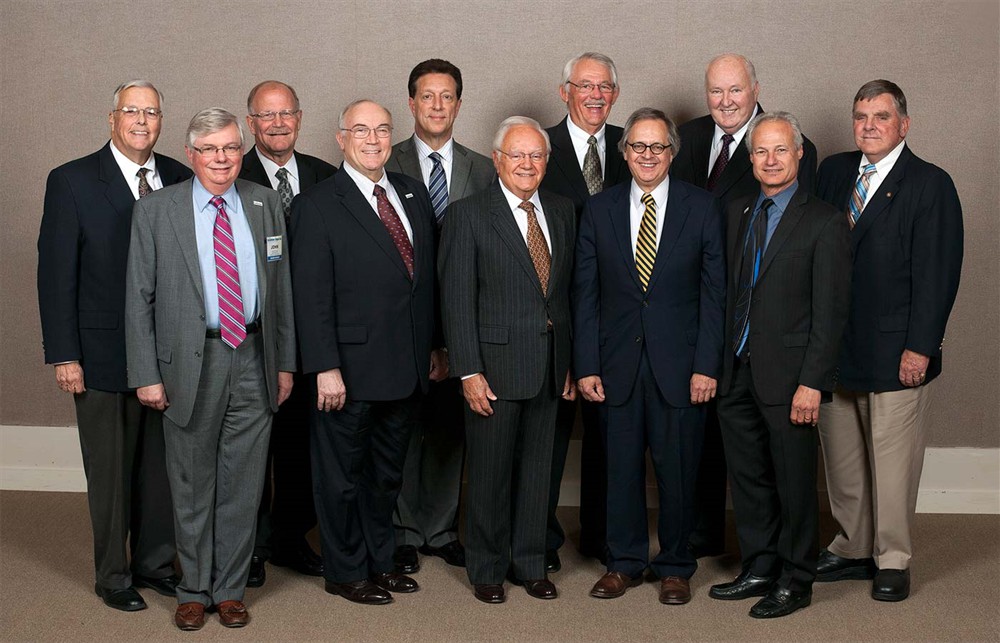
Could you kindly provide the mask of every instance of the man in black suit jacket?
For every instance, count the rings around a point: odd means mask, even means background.
[[[265,561],[269,560],[276,565],[289,567],[301,573],[316,576],[322,575],[322,559],[314,553],[304,537],[316,524],[309,456],[308,418],[311,399],[304,381],[297,374],[291,396],[280,408],[274,418],[263,494],[258,512],[255,542],[247,587],[262,586],[266,578]],[[302,191],[333,175],[336,167],[318,158],[294,151],[303,115],[299,100],[293,87],[278,81],[264,81],[255,86],[248,95],[246,122],[255,139],[255,145],[244,157],[239,177],[279,191],[285,216],[286,230],[290,227],[289,215],[292,198]]]
[[[829,398],[835,382],[837,352],[849,307],[849,283],[843,278],[851,263],[846,219],[796,181],[803,140],[796,118],[785,112],[772,112],[755,117],[747,131],[748,148],[760,194],[730,205],[726,218],[729,274],[723,378],[719,391],[718,412],[726,451],[743,568],[735,581],[711,587],[710,597],[727,600],[764,596],[749,612],[755,618],[782,617],[810,604],[817,557],[818,507],[816,492],[817,435],[815,431],[822,397]]]
[[[902,90],[892,82],[877,79],[862,86],[853,102],[854,137],[859,151],[833,155],[824,161],[819,172],[819,195],[850,217],[853,258],[851,309],[839,361],[839,385],[820,429],[832,512],[842,529],[819,558],[818,581],[852,578],[874,578],[872,595],[876,600],[899,601],[909,596],[909,567],[912,554],[911,529],[922,467],[929,409],[929,383],[940,374],[945,327],[958,291],[963,255],[963,229],[961,205],[952,180],[945,171],[915,156],[904,142],[910,123]]]
[[[759,193],[759,185],[753,174],[750,159],[741,146],[749,121],[764,110],[757,101],[760,90],[753,63],[739,54],[722,54],[713,59],[706,68],[705,81],[706,102],[711,114],[690,121],[680,126],[681,147],[671,167],[671,176],[686,181],[711,192],[721,200],[724,209],[735,202],[740,202]],[[726,466],[715,402],[708,404],[704,447],[698,482],[697,523],[689,544],[697,557],[723,553],[725,543]],[[812,193],[817,161],[816,148],[808,138],[803,138],[803,155],[799,162],[798,183]]]
[[[568,115],[558,124],[546,129],[552,147],[542,188],[572,200],[578,222],[586,199],[606,188],[628,181],[632,177],[622,156],[617,150],[622,137],[622,128],[605,123],[620,93],[616,68],[611,58],[601,53],[585,52],[570,59],[565,65],[559,90],[561,99],[567,104]],[[583,427],[580,478],[580,553],[605,560],[606,500],[606,454],[599,427],[597,407],[582,399],[580,405]],[[559,406],[556,439],[554,447],[546,543],[547,571],[557,571],[561,565],[557,552],[565,540],[565,534],[556,517],[560,490],[570,439],[575,423],[577,404],[562,401]]]
[[[514,116],[503,121],[494,140],[494,162],[500,179],[487,190],[450,205],[446,215],[439,263],[444,327],[453,372],[460,377],[468,407],[465,414],[468,470],[467,498],[466,569],[478,599],[491,604],[505,601],[503,581],[508,573],[535,598],[555,599],[556,587],[546,578],[545,557],[546,513],[558,399],[571,400],[576,396],[569,376],[570,350],[569,282],[571,275],[575,220],[569,200],[537,189],[545,171],[549,145],[544,132],[535,120]]]
[[[435,260],[433,211],[425,187],[409,177],[383,171],[389,155],[392,124],[389,112],[370,100],[352,102],[340,115],[337,139],[346,159],[338,174],[301,194],[294,202],[292,222],[292,268],[295,309],[303,373],[314,376],[315,409],[310,427],[316,508],[319,520],[326,590],[358,603],[383,604],[393,601],[392,593],[417,591],[417,582],[393,571],[394,538],[392,516],[399,491],[407,445],[421,394],[427,391],[429,378],[437,380],[447,376],[447,363],[442,351],[431,351],[435,330]]]
[[[178,580],[172,568],[175,555],[173,523],[166,472],[161,414],[141,406],[127,383],[124,326],[125,278],[134,201],[156,189],[179,182],[191,176],[191,170],[172,159],[152,152],[162,126],[161,95],[149,81],[131,81],[118,86],[109,118],[112,140],[97,152],[58,167],[48,177],[38,247],[38,292],[46,363],[55,365],[56,381],[62,390],[74,394],[94,539],[97,594],[112,608],[130,611],[147,607],[133,587],[149,587],[165,595],[173,595]],[[131,565],[127,552],[131,543]]]

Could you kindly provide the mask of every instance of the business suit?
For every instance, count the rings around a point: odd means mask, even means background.
[[[633,183],[617,185],[590,199],[584,211],[577,243],[573,295],[574,319],[574,377],[601,376],[606,401],[601,405],[601,419],[608,452],[608,569],[637,579],[648,566],[659,576],[690,578],[697,566],[687,547],[687,539],[693,524],[694,481],[700,454],[704,410],[691,404],[690,382],[693,372],[717,379],[721,373],[725,271],[722,216],[717,201],[708,193],[678,180],[670,179],[662,230],[647,291],[642,290],[631,240],[630,195]],[[645,494],[645,453],[647,445],[653,460],[660,497],[658,528],[660,552],[649,562]]]
[[[387,230],[345,166],[333,178],[301,193],[292,206],[293,278],[303,372],[310,376],[312,394],[315,401],[315,374],[339,368],[348,394],[342,411],[313,411],[311,438],[315,499],[320,528],[325,579],[332,583],[352,583],[393,570],[394,541],[391,516],[399,490],[406,447],[420,395],[427,390],[435,326],[434,225],[429,197],[421,183],[402,175],[386,173],[400,200],[412,229],[414,263],[412,280]]]
[[[459,377],[481,372],[498,399],[492,403],[494,415],[485,417],[465,408],[468,473],[466,513],[466,569],[473,585],[501,585],[510,568],[518,579],[531,580],[545,579],[545,527],[557,403],[570,365],[570,313],[568,296],[575,225],[571,201],[544,191],[537,192],[549,234],[551,262],[547,290],[544,294],[525,241],[498,179],[486,190],[454,203],[448,209],[442,235],[438,267],[442,298],[442,313],[452,375]]]
[[[141,407],[126,379],[125,323],[125,278],[132,210],[136,200],[113,155],[110,141],[97,152],[55,168],[48,177],[38,244],[38,290],[45,359],[48,364],[78,361],[83,369],[86,392],[74,396],[88,488],[88,502],[93,529],[96,581],[104,589],[124,589],[132,585],[128,552],[131,548],[131,572],[153,579],[173,575],[174,542],[172,513],[164,498],[169,492],[165,471],[162,427],[159,413]],[[156,171],[165,187],[191,176],[191,170],[172,159],[155,153]]]
[[[736,357],[734,330],[744,248],[758,199],[756,195],[731,204],[727,213],[727,250],[729,273],[723,377],[719,389],[718,410],[729,470],[743,569],[756,576],[778,579],[778,586],[800,592],[809,590],[816,575],[818,508],[816,493],[817,436],[813,425],[794,425],[790,419],[792,400],[800,385],[815,389],[828,399],[835,383],[837,353],[849,307],[849,283],[843,278],[851,263],[846,217],[812,195],[803,185],[797,187],[766,246],[749,308],[749,331],[745,359]]]
[[[583,429],[581,448],[580,509],[581,534],[580,539],[580,551],[586,555],[603,558],[605,547],[606,513],[606,454],[599,426],[598,409],[589,402],[581,399],[580,406]],[[572,199],[578,223],[585,203],[590,196],[568,129],[568,116],[558,124],[546,129],[552,148],[542,188]],[[574,402],[560,401],[553,461],[548,513],[547,550],[558,550],[565,540],[565,534],[556,517],[560,490],[570,439],[574,428],[577,406]],[[618,147],[623,134],[622,128],[605,124],[606,153],[603,165],[605,189],[631,179],[631,174]]]
[[[946,324],[958,290],[963,254],[963,229],[961,207],[953,182],[945,171],[919,158],[905,145],[891,170],[868,202],[850,235],[853,254],[851,308],[839,358],[839,387],[820,427],[832,512],[842,528],[828,549],[843,558],[863,558],[874,555],[879,569],[907,569],[912,553],[910,534],[922,466],[927,412],[927,385],[941,373],[942,349]],[[859,151],[833,155],[824,161],[819,172],[818,195],[846,215],[862,157]],[[905,348],[930,358],[923,385],[907,389],[899,380],[900,358]],[[889,411],[895,399],[906,407]],[[868,452],[868,458],[858,458],[856,454]]]
[[[195,179],[147,196],[135,206],[129,260],[126,311],[129,384],[137,388],[162,383],[169,405],[164,412],[168,471],[173,499],[179,558],[184,577],[178,588],[178,603],[199,602],[206,606],[229,600],[242,601],[253,545],[254,522],[261,492],[272,413],[278,412],[278,371],[294,372],[296,360],[288,256],[271,257],[265,239],[286,238],[278,193],[236,178],[235,188],[253,239],[260,329],[233,350],[220,339],[206,337],[206,306],[195,219],[192,194]]]

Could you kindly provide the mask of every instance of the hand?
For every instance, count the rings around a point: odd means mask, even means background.
[[[819,410],[821,399],[821,391],[803,385],[799,385],[793,397],[790,414],[790,419],[793,424],[802,425],[808,424],[813,426],[817,425],[819,418]]]
[[[278,388],[278,393],[277,402],[279,406],[287,400],[291,393],[293,388],[293,375],[291,372],[279,371],[277,380]]]
[[[905,348],[901,357],[898,375],[900,383],[907,387],[915,387],[924,383],[930,358]]]
[[[161,383],[152,385],[140,387],[135,391],[141,404],[159,411],[165,410],[169,405],[163,384]]]
[[[698,373],[694,373],[691,378],[690,383],[691,404],[697,404],[706,403],[715,397],[716,393],[717,383],[716,379]]]
[[[476,374],[466,379],[462,380],[463,394],[471,409],[478,414],[487,417],[491,416],[494,412],[489,401],[495,401],[498,399],[489,386],[488,382],[482,374]]]
[[[568,401],[574,401],[576,398],[576,390],[569,371],[567,372],[561,397]]]
[[[596,403],[600,403],[605,401],[605,394],[602,381],[600,375],[589,375],[578,380],[577,385],[580,393],[585,400]]]
[[[448,378],[449,372],[449,363],[447,351],[437,349],[432,351],[431,355],[430,380],[436,382],[442,381]]]
[[[60,364],[55,366],[55,374],[58,386],[64,391],[76,394],[85,392],[84,375],[83,370],[79,363],[75,361],[70,363]]]
[[[316,377],[317,387],[317,409],[326,412],[342,409],[346,401],[346,388],[339,368],[318,373]]]

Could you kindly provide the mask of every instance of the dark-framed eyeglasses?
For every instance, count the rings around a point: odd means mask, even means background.
[[[659,155],[673,146],[669,144],[655,143],[649,144],[642,142],[630,142],[626,141],[626,145],[632,149],[636,154],[643,154],[648,149],[655,155]]]

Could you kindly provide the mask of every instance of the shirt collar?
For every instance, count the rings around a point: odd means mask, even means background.
[[[518,209],[520,205],[524,200],[509,191],[502,181],[499,182],[500,187],[507,201],[512,212]],[[542,210],[538,191],[536,190],[528,200],[533,204],[537,212],[541,212]]]
[[[764,200],[769,198],[773,201],[779,212],[783,213],[787,207],[799,184],[797,180],[776,195],[770,197],[766,197],[761,190],[755,204],[755,211],[759,209]]]
[[[388,192],[390,185],[387,178],[387,175],[383,167],[381,179],[375,182],[362,174],[345,161],[340,168],[345,170],[355,183],[366,199],[371,199],[374,194],[374,185],[380,185]]]
[[[114,158],[119,167],[126,178],[131,179],[135,177],[141,168],[146,168],[150,170],[149,175],[156,174],[155,155],[151,152],[148,159],[145,164],[139,165],[134,162],[117,149],[113,141],[110,141],[110,148]]]
[[[900,156],[905,144],[905,140],[903,140],[891,151],[885,157],[875,164],[876,168],[876,173],[881,177],[886,176]],[[859,166],[859,175],[863,170],[870,162],[863,153],[861,159]]]
[[[567,116],[566,120],[568,131],[572,140],[577,144],[584,147],[587,146],[590,134],[575,124],[571,118]],[[605,144],[605,135],[606,125],[602,125],[598,132],[594,134],[598,146],[603,148]]]
[[[434,150],[415,134],[413,136],[414,143],[417,150],[418,156],[421,161],[426,160]],[[449,138],[447,142],[436,152],[441,156],[443,161],[449,161],[453,153],[453,138]]]
[[[650,192],[652,196],[659,212],[663,212],[668,197],[669,189],[669,174],[665,179]],[[636,183],[634,179],[631,181],[630,194],[630,199],[633,205],[641,208],[645,207],[641,199],[645,192]]]
[[[205,188],[196,175],[193,179],[192,193],[197,212],[202,212],[210,205],[210,201],[215,195]],[[229,213],[233,213],[239,210],[238,194],[235,182],[226,192],[221,195],[225,203],[225,207]]]
[[[287,170],[288,174],[297,181],[299,176],[295,154],[293,153],[288,162],[283,166],[278,165],[272,160],[268,158],[254,145],[254,150],[258,157],[268,177],[274,177],[279,169],[283,167]]]
[[[733,134],[734,141],[737,145],[742,141],[750,122],[761,112],[759,104],[755,106],[754,111],[749,120],[737,132]],[[716,123],[714,130],[713,147],[719,146],[725,132]]]

